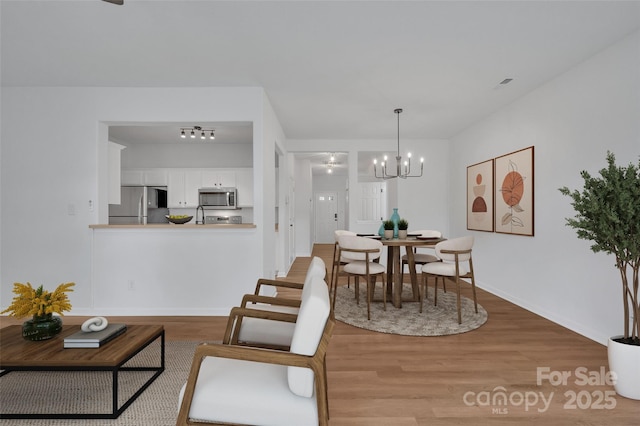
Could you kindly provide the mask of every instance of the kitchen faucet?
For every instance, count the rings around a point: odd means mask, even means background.
[[[198,206],[196,209],[195,220],[195,225],[200,224],[204,225],[205,222],[204,209],[202,205],[198,205]],[[201,211],[202,211],[202,219],[199,223],[198,218],[198,212]]]

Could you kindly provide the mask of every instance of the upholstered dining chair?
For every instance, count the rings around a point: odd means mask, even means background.
[[[295,324],[294,333],[289,352],[252,347],[221,344],[201,344],[196,349],[188,378],[179,395],[179,412],[176,425],[204,424],[265,425],[297,426],[302,425],[328,425],[327,381],[325,356],[335,321],[331,311],[328,287],[322,278],[314,277],[305,287],[297,315],[293,315]],[[254,313],[268,313],[257,309]],[[232,313],[244,308],[233,308]],[[243,309],[250,314],[251,309]]]
[[[380,241],[365,237],[344,235],[339,237],[338,246],[339,251],[338,257],[347,261],[343,268],[343,272],[348,276],[354,276],[356,301],[359,305],[359,278],[364,276],[367,286],[367,317],[370,321],[370,309],[378,274],[382,277],[383,308],[386,310],[386,295],[385,276],[386,268],[377,261],[381,256],[383,245]],[[335,305],[337,286],[335,286],[333,296],[333,307]]]
[[[437,278],[439,277],[452,279],[456,283],[457,297],[457,303],[458,323],[461,324],[461,306],[460,283],[465,279],[469,279],[472,289],[475,308],[475,312],[478,313],[475,283],[472,258],[472,249],[474,241],[474,236],[467,236],[439,242],[435,247],[436,255],[442,261],[428,263],[422,266],[422,282],[420,294],[420,313],[422,310],[424,296],[427,292],[427,281],[428,277],[432,276],[436,278],[434,290],[434,304],[437,305]]]
[[[330,278],[331,288],[329,292],[337,290],[337,285],[338,279],[340,275],[340,268],[344,266],[347,262],[346,259],[341,259],[338,255],[339,251],[338,246],[339,237],[345,235],[350,236],[354,236],[358,235],[354,232],[346,230],[335,230],[334,233],[335,241],[334,245],[332,269]],[[350,287],[350,280],[348,276],[347,286]],[[335,287],[334,284],[334,279],[335,281]]]
[[[425,247],[414,247],[414,261],[416,265],[423,265],[430,262],[437,262],[441,260],[434,255],[434,254],[418,252],[418,248],[422,249]],[[431,230],[419,230],[414,232],[416,234],[420,234],[420,237],[429,238],[441,238],[442,236],[441,231]],[[403,270],[408,263],[407,255],[406,254],[401,257],[402,266]],[[428,247],[429,250],[433,251],[433,247]]]
[[[435,254],[420,252],[419,250],[425,249],[433,252],[435,247],[414,247],[414,263],[421,266],[431,262],[439,262],[440,260]],[[419,230],[411,233],[420,234],[420,237],[429,238],[441,238],[443,234],[439,231],[435,230]],[[408,259],[406,254],[401,257],[402,271],[404,271],[407,264],[408,266]],[[446,284],[443,278],[443,289],[446,293]],[[407,249],[411,249],[408,246]]]

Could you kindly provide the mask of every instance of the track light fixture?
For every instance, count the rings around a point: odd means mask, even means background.
[[[211,141],[215,139],[215,129],[206,129],[199,126],[194,126],[192,127],[180,128],[180,137],[185,140],[188,132],[190,139],[196,139],[196,133],[199,133],[201,139],[203,140],[208,137]]]
[[[380,164],[381,170],[379,175],[378,170],[378,166],[377,159],[374,159],[374,174],[376,178],[384,179],[401,178],[405,179],[409,177],[421,177],[423,174],[424,157],[420,159],[420,174],[411,175],[411,153],[407,153],[407,159],[403,164],[400,154],[399,122],[399,115],[404,111],[399,108],[393,111],[397,114],[398,130],[396,164],[396,174],[389,174],[387,171],[387,156],[385,155],[383,160]]]

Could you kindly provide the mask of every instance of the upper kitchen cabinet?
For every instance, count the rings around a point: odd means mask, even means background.
[[[121,169],[121,151],[126,147],[112,142],[109,142],[108,147],[108,173],[109,177],[108,196],[109,204],[120,204],[120,192],[121,180],[122,180],[120,171]]]
[[[127,170],[122,170],[121,175],[121,179],[122,185],[137,186],[141,185],[154,186],[167,186],[168,182],[167,171],[163,169],[151,169],[147,170],[139,169],[129,169]]]
[[[198,170],[170,170],[167,175],[168,179],[168,208],[194,208],[198,206],[198,190],[201,186],[202,171]]]
[[[201,186],[204,187],[220,188],[223,187],[236,187],[237,183],[236,171],[207,170],[202,172],[201,180],[202,184]]]
[[[238,207],[253,207],[253,197],[254,193],[253,188],[253,169],[248,168],[244,169],[240,169],[236,170],[236,185],[238,193]]]
[[[145,171],[143,177],[144,185],[153,186],[168,186],[168,175],[166,170],[159,169],[161,170],[149,170]]]
[[[127,185],[136,186],[144,184],[144,172],[141,170],[122,170],[121,175],[121,185]]]

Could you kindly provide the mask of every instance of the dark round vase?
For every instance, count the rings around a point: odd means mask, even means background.
[[[24,339],[32,341],[38,341],[50,339],[62,331],[62,319],[58,316],[54,316],[51,314],[47,314],[43,316],[35,316],[31,319],[26,321],[22,324],[22,335]]]

